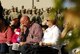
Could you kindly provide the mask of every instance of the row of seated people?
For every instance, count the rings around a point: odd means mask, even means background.
[[[56,46],[58,45],[58,41],[60,36],[60,32],[59,28],[55,25],[56,21],[54,15],[50,15],[49,13],[49,15],[45,21],[45,24],[49,27],[44,31],[43,32],[42,28],[39,24],[32,22],[34,21],[30,22],[30,18],[28,16],[24,15],[20,18],[22,19],[15,18],[13,19],[11,25],[9,26],[6,21],[2,18],[0,18],[0,54],[6,54],[9,50],[9,54],[21,54],[19,53],[26,54],[58,54],[59,51]],[[8,44],[9,48],[7,46]]]

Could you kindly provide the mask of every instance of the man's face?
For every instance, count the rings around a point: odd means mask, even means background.
[[[29,19],[25,16],[23,17],[21,17],[20,22],[20,24],[27,27],[29,24]]]

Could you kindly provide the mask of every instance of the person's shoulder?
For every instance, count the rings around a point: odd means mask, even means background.
[[[54,25],[51,27],[55,30],[61,31],[60,30],[58,27],[59,26]]]
[[[41,26],[37,23],[33,23],[34,26]]]
[[[12,30],[12,29],[9,25],[7,28],[8,30]]]
[[[37,23],[33,23],[33,25],[31,26],[41,29],[41,25],[40,25]]]
[[[5,32],[12,32],[12,30],[10,26],[8,26]]]
[[[58,28],[58,26],[54,25],[53,24],[52,28]]]

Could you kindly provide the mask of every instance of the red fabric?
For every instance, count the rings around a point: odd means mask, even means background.
[[[11,42],[11,38],[13,33],[11,28],[9,26],[8,29],[4,32],[0,32],[0,43],[2,43]]]
[[[17,39],[20,34],[20,28],[17,28],[17,30],[16,28],[12,37],[12,41],[11,39],[12,43],[17,43]]]

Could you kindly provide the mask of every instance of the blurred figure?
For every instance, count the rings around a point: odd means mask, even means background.
[[[22,16],[23,15],[25,11],[25,10],[24,6],[20,7],[22,8],[21,11]]]
[[[8,44],[12,43],[11,42],[12,32],[11,27],[9,27],[9,26],[6,21],[6,20],[0,18],[0,54],[4,54],[8,53],[9,49],[7,45]]]
[[[20,20],[18,18],[14,18],[11,22],[11,28],[13,29],[13,33],[11,41],[12,42],[12,46],[10,48],[10,52],[8,53],[13,54],[20,54],[19,49],[19,43],[18,45],[19,41],[18,38],[20,35]]]
[[[55,16],[51,13],[50,13],[47,18],[46,20],[46,24],[48,27],[44,32],[43,38],[41,42],[40,43],[41,46],[50,46],[46,48],[47,47],[42,47],[41,51],[44,51],[41,53],[48,54],[58,54],[58,51],[55,46],[58,44],[59,37],[60,35],[60,31],[58,27],[57,28],[56,23]],[[51,51],[49,51],[50,49]],[[49,50],[48,51],[48,49],[49,49]],[[51,50],[51,49],[52,49],[53,50]],[[45,50],[46,50],[46,51],[45,52]]]
[[[12,10],[10,14],[11,21],[13,18],[19,17],[17,16],[20,15],[16,12],[16,8],[12,8]]]
[[[5,9],[4,13],[4,17],[10,25],[10,18],[9,13],[10,15],[9,11],[11,10],[7,10]]]
[[[42,37],[42,29],[40,25],[36,23],[30,22],[30,20],[28,16],[22,16],[20,20],[20,22],[22,26],[22,35],[24,36],[21,36],[25,38],[20,42],[21,48],[21,52],[22,54],[35,53],[36,53],[36,50],[31,50],[34,49],[36,45],[39,45],[37,44],[41,41]],[[28,52],[29,51],[31,52]],[[34,52],[32,52],[32,51],[33,51]]]
[[[42,16],[41,20],[42,18],[42,25],[45,25],[46,20],[50,11],[48,7],[43,13]]]
[[[37,9],[32,9],[32,15],[30,19],[30,21],[34,20],[34,22],[36,22],[36,18],[37,12],[36,14]]]
[[[41,13],[40,14],[41,10],[39,10],[41,9],[37,10],[36,22],[37,23],[41,25],[42,24]]]
[[[11,28],[14,30],[15,28],[19,28],[20,24],[20,18],[19,20],[18,16],[14,18],[13,18],[11,22],[10,23]]]
[[[16,9],[17,14],[19,11],[17,6]]]
[[[75,40],[71,40],[71,37],[74,39],[74,35],[72,33],[74,33],[74,29],[77,32],[75,29],[77,29],[80,30],[79,27],[80,27],[80,22],[79,22],[80,21],[80,18],[79,18],[80,17],[79,14],[75,10],[72,10],[72,9],[67,10],[64,12],[64,24],[63,25],[64,25],[64,28],[61,34],[61,38],[66,40],[66,38],[70,39],[70,40],[68,40],[69,43],[67,43],[67,45],[65,44],[65,45],[63,45],[63,47],[61,48],[62,54],[68,54],[69,52],[67,50],[65,50],[65,47],[68,45],[70,47],[70,45],[71,43],[74,42],[74,44],[71,45],[72,46],[71,48],[68,49],[72,49],[72,47],[74,47],[75,46],[76,47],[76,46],[74,45],[78,39],[75,38]],[[78,34],[76,33],[75,37],[76,37],[76,35],[78,36]],[[77,44],[79,44],[78,42]],[[68,37],[69,37],[69,38]],[[78,37],[79,38],[79,37]],[[64,42],[64,41],[63,41]],[[67,47],[68,48],[68,47]]]
[[[31,22],[32,18],[32,10],[28,9],[27,11],[27,15],[30,19]]]
[[[75,14],[78,13],[73,10],[66,10],[64,13],[64,22],[63,26],[64,24],[64,29],[62,33],[61,38],[64,38],[66,35],[68,31],[69,33],[69,31],[74,29],[75,28],[79,28],[80,26],[79,20],[80,22],[79,14]],[[75,20],[75,21],[74,22],[74,20]]]

